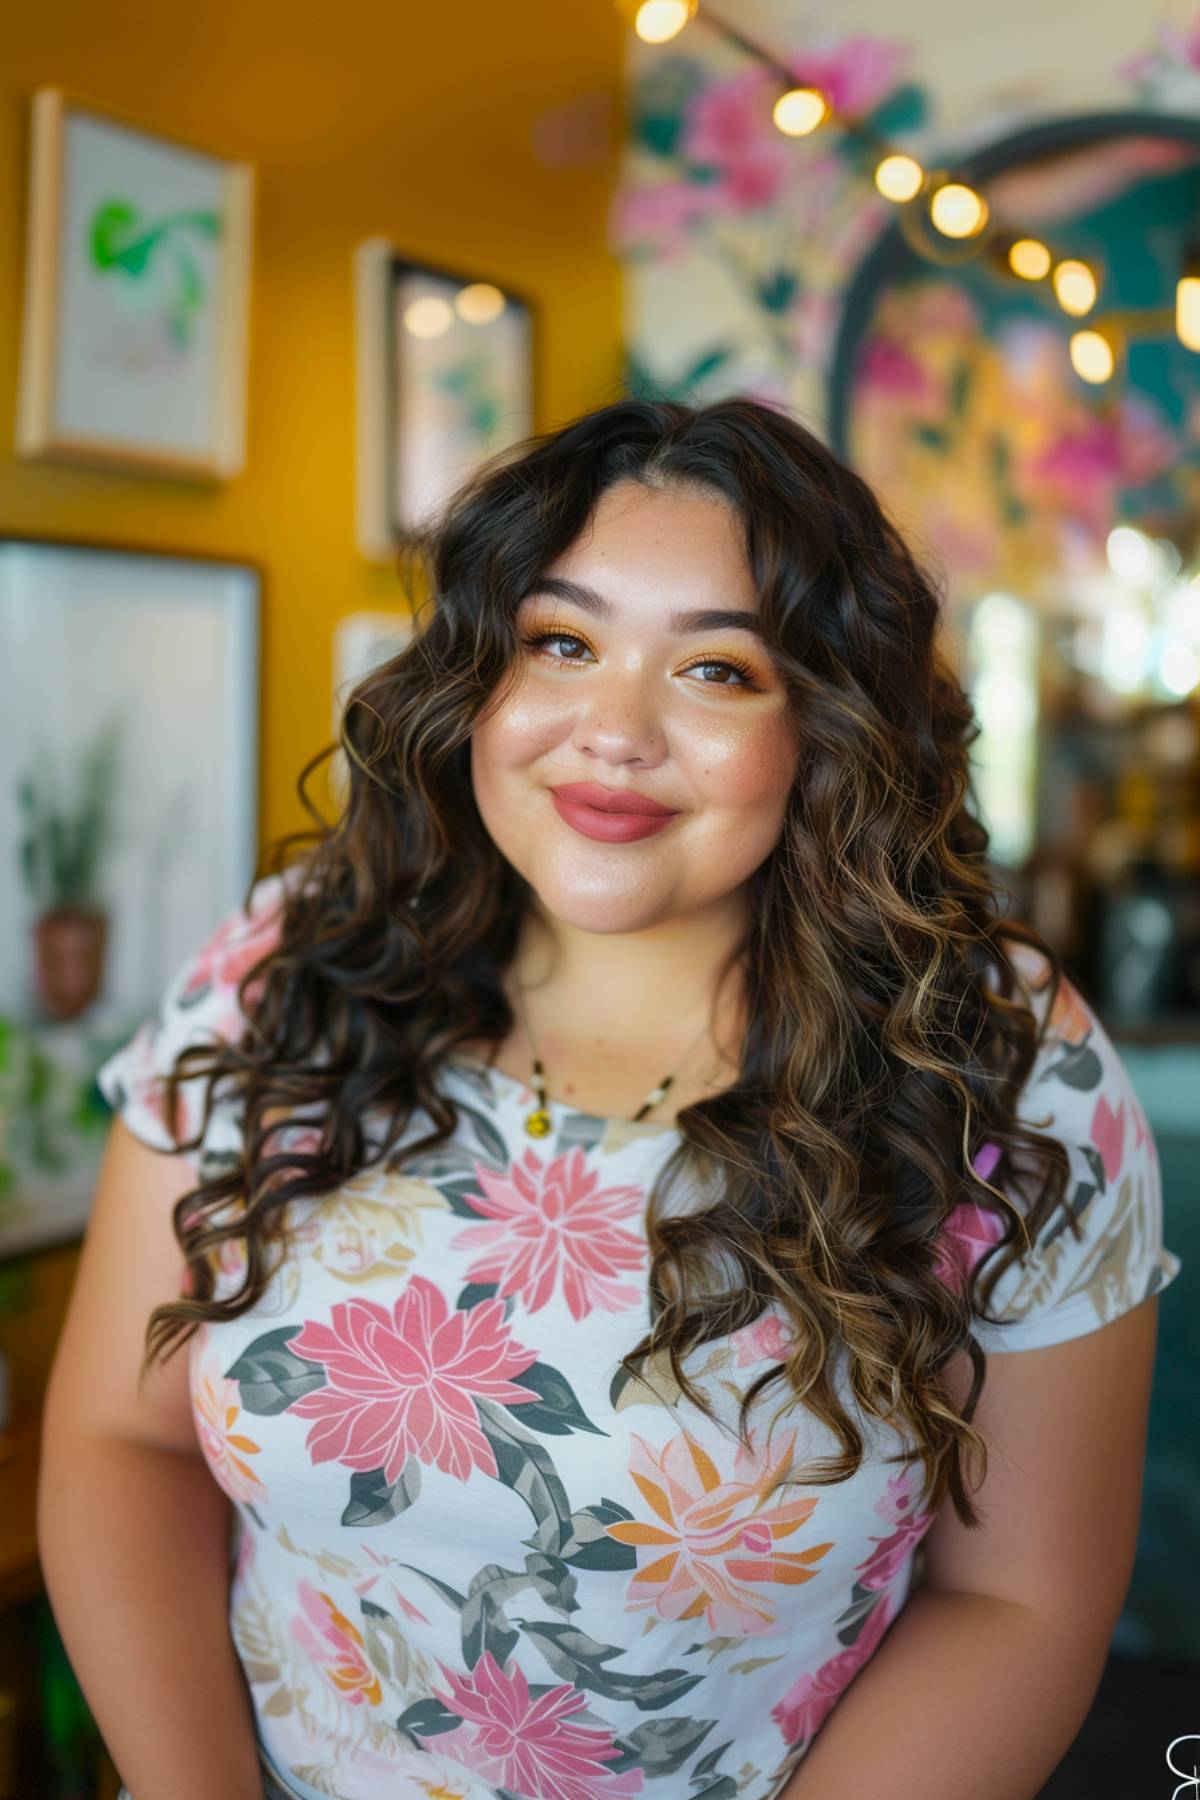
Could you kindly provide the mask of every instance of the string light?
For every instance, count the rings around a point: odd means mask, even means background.
[[[915,157],[891,149],[867,123],[837,114],[829,97],[817,88],[797,84],[785,63],[744,31],[717,16],[705,4],[703,21],[727,42],[755,60],[779,79],[781,90],[772,107],[773,122],[786,136],[806,137],[830,120],[878,156],[873,172],[874,185],[883,198],[902,205],[916,197],[932,180]],[[1132,332],[1155,335],[1173,326],[1182,345],[1200,353],[1200,250],[1192,248],[1177,284],[1174,313],[1166,307],[1109,313],[1105,327],[1073,332],[1069,342],[1071,363],[1082,379],[1099,383],[1111,378],[1117,359],[1114,331],[1121,341]],[[1048,245],[1030,236],[1012,237],[1006,232],[984,252],[993,267],[1032,283],[1049,276],[1061,310],[1076,318],[1090,313],[1098,297],[1098,280],[1086,262],[1071,257],[1055,262]],[[965,182],[942,178],[940,170],[928,206],[928,219],[943,237],[963,241],[981,235],[989,221],[991,211],[984,196]],[[701,11],[700,0],[614,0],[619,12],[631,19],[639,39],[655,45],[671,41]],[[406,313],[405,325],[422,335],[434,335],[448,324],[418,303]],[[921,244],[904,226],[911,215],[903,214],[900,223],[911,243],[933,262],[947,260],[931,241]]]
[[[894,153],[884,157],[874,170],[874,182],[880,194],[889,201],[904,203],[915,197],[920,191],[925,179],[922,167],[913,157],[903,153]]]
[[[1031,238],[1021,238],[1014,241],[1009,248],[1007,260],[1010,270],[1021,279],[1035,281],[1043,279],[1050,270],[1053,259],[1047,246],[1038,240]]]
[[[1200,276],[1189,274],[1179,278],[1176,289],[1175,327],[1180,341],[1189,350],[1200,351]]]
[[[1105,334],[1092,328],[1073,332],[1069,341],[1069,353],[1073,369],[1080,378],[1092,384],[1101,384],[1111,379],[1115,366],[1114,349]]]
[[[946,237],[964,239],[979,234],[988,218],[987,202],[975,190],[963,183],[947,182],[936,190],[930,202],[930,216],[935,227]]]
[[[490,323],[505,310],[507,302],[501,289],[489,282],[474,282],[460,289],[455,297],[454,306],[460,317],[468,324],[479,325]]]
[[[698,0],[641,0],[634,16],[634,28],[639,38],[648,43],[661,44],[669,41],[679,34],[695,14],[698,6]]]
[[[776,127],[789,136],[806,136],[815,130],[830,116],[831,108],[826,96],[817,89],[809,87],[796,87],[784,92],[775,102],[772,115]]]
[[[451,307],[442,297],[427,295],[415,299],[406,306],[402,315],[403,327],[413,336],[420,339],[431,339],[443,334],[453,324],[453,313]]]
[[[1061,261],[1054,267],[1052,280],[1056,297],[1063,311],[1073,316],[1082,316],[1089,312],[1095,303],[1097,295],[1097,282],[1087,263],[1069,259]]]

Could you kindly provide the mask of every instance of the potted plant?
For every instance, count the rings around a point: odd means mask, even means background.
[[[62,803],[48,765],[20,778],[17,792],[23,819],[20,859],[22,876],[34,906],[33,934],[35,979],[39,1001],[49,1016],[59,1022],[75,1018],[94,1002],[101,987],[108,922],[99,882],[110,840],[120,721],[115,719],[100,731],[81,764],[77,804],[73,808]]]

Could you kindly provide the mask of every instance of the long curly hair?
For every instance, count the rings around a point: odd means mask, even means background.
[[[785,410],[736,396],[700,408],[669,400],[621,398],[496,456],[454,493],[417,545],[426,582],[410,643],[349,693],[338,737],[302,770],[298,789],[313,827],[278,839],[259,866],[286,876],[278,938],[237,986],[246,1024],[240,1040],[184,1047],[168,1076],[169,1106],[181,1081],[204,1077],[200,1147],[218,1084],[239,1110],[244,1152],[200,1165],[201,1181],[174,1208],[188,1291],[152,1312],[142,1374],[206,1322],[234,1319],[254,1306],[286,1253],[288,1203],[328,1193],[385,1157],[419,1106],[433,1129],[402,1148],[399,1161],[446,1143],[459,1111],[439,1084],[439,1064],[466,1040],[502,1041],[515,1024],[502,983],[530,891],[482,825],[468,767],[472,727],[520,674],[517,603],[584,529],[601,493],[622,479],[707,493],[737,508],[770,654],[804,726],[780,839],[754,875],[743,955],[748,1018],[737,1083],[678,1112],[676,1144],[648,1196],[650,1326],[622,1361],[628,1379],[668,1367],[681,1393],[714,1416],[682,1360],[775,1304],[793,1329],[791,1351],[742,1395],[737,1433],[747,1443],[749,1411],[767,1384],[811,1409],[841,1447],[802,1472],[817,1485],[848,1480],[864,1458],[864,1435],[836,1389],[835,1364],[843,1361],[855,1407],[896,1430],[923,1465],[929,1505],[949,1497],[964,1524],[979,1525],[963,1462],[987,1469],[986,1445],[972,1423],[987,1361],[970,1328],[1064,1194],[1069,1168],[1065,1147],[1018,1122],[1015,1106],[1046,1030],[1005,942],[1028,946],[1049,967],[1051,1008],[1063,973],[1057,955],[1030,926],[1000,916],[1009,900],[987,859],[988,833],[970,806],[968,750],[980,730],[964,690],[937,647],[942,598],[863,479]],[[999,1215],[1004,1229],[964,1280],[947,1280],[937,1240],[963,1202]],[[312,775],[341,745],[345,794],[326,819],[308,793]],[[215,1295],[216,1254],[230,1238],[243,1245],[241,1289]],[[973,1379],[961,1408],[952,1402],[946,1366],[957,1351],[969,1355]],[[669,1208],[678,1182],[711,1197],[702,1208]],[[290,1147],[276,1135],[297,1119],[320,1123]],[[363,1124],[375,1112],[390,1127],[373,1143]]]

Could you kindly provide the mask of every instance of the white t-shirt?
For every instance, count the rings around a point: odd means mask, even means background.
[[[860,1471],[838,1487],[788,1485],[764,1504],[761,1490],[776,1461],[834,1454],[837,1440],[802,1408],[769,1423],[785,1397],[778,1381],[760,1399],[753,1455],[738,1446],[732,1428],[740,1389],[784,1353],[788,1326],[773,1306],[751,1325],[691,1353],[684,1366],[716,1405],[715,1423],[656,1371],[653,1389],[627,1379],[617,1363],[648,1324],[644,1205],[654,1174],[678,1141],[674,1127],[605,1119],[552,1103],[550,1135],[533,1140],[522,1125],[537,1098],[523,1082],[465,1056],[444,1065],[440,1083],[461,1109],[454,1140],[391,1171],[375,1168],[321,1199],[293,1205],[287,1258],[256,1307],[233,1322],[203,1327],[187,1349],[198,1441],[238,1520],[229,1616],[268,1765],[307,1799],[624,1800],[647,1789],[697,1800],[768,1800],[779,1793],[841,1693],[871,1655],[912,1590],[915,1551],[933,1516],[920,1510],[921,1463],[884,1463],[901,1442],[846,1400],[868,1446]],[[1082,1242],[1052,1217],[1025,1263],[1007,1271],[991,1304],[1012,1326],[978,1330],[984,1348],[1013,1353],[1094,1331],[1169,1284],[1182,1265],[1162,1244],[1159,1164],[1148,1124],[1110,1039],[1076,989],[1065,985],[1021,1101],[1020,1115],[1066,1142]],[[273,941],[282,883],[277,875],[257,884],[250,917],[235,912],[171,982],[160,1011],[100,1071],[101,1088],[139,1138],[171,1149],[158,1082],[182,1044],[240,1032],[236,984]],[[944,1269],[955,1280],[996,1235],[992,1214],[961,1206],[949,1224]],[[240,1130],[229,1106],[217,1105],[196,1163],[237,1149]],[[240,1286],[241,1245],[223,1255],[218,1292]],[[417,1113],[400,1144],[429,1130]]]

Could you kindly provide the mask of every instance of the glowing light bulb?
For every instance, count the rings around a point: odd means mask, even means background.
[[[1102,333],[1092,330],[1083,330],[1072,333],[1069,344],[1070,359],[1075,372],[1084,380],[1094,384],[1106,383],[1112,376],[1115,365],[1115,358],[1111,344]]]
[[[639,38],[648,43],[657,44],[668,42],[678,34],[695,14],[699,0],[642,0],[635,15],[634,28]]]
[[[402,317],[405,330],[415,337],[423,339],[430,339],[443,334],[453,324],[453,310],[445,300],[436,296],[425,296],[413,300],[404,310]]]
[[[784,92],[775,102],[772,113],[773,121],[779,130],[790,136],[804,136],[810,134],[829,116],[830,106],[826,96],[816,89],[809,87],[797,87]]]
[[[1109,566],[1118,577],[1130,583],[1144,582],[1149,578],[1153,563],[1153,555],[1150,543],[1144,533],[1132,526],[1116,526],[1110,531],[1106,540],[1106,554]]]
[[[505,310],[506,303],[504,293],[493,284],[485,282],[471,283],[460,290],[454,300],[455,308],[461,318],[469,324],[480,325],[489,323]]]
[[[1176,289],[1176,329],[1180,340],[1187,349],[1200,352],[1200,276],[1185,276],[1178,281]]]
[[[1011,246],[1008,253],[1008,264],[1013,273],[1026,280],[1040,280],[1049,272],[1052,262],[1050,251],[1044,244],[1034,238],[1017,239]]]
[[[1056,297],[1063,310],[1073,316],[1082,316],[1090,311],[1096,300],[1098,290],[1095,277],[1086,263],[1074,260],[1064,260],[1055,266],[1052,278]]]
[[[960,239],[976,235],[982,228],[988,218],[988,207],[982,196],[963,183],[946,183],[935,192],[930,203],[930,216],[935,227],[945,236]]]
[[[874,182],[880,194],[887,200],[899,203],[910,201],[920,190],[924,180],[924,172],[920,164],[912,157],[902,153],[894,153],[882,159],[874,171]]]

